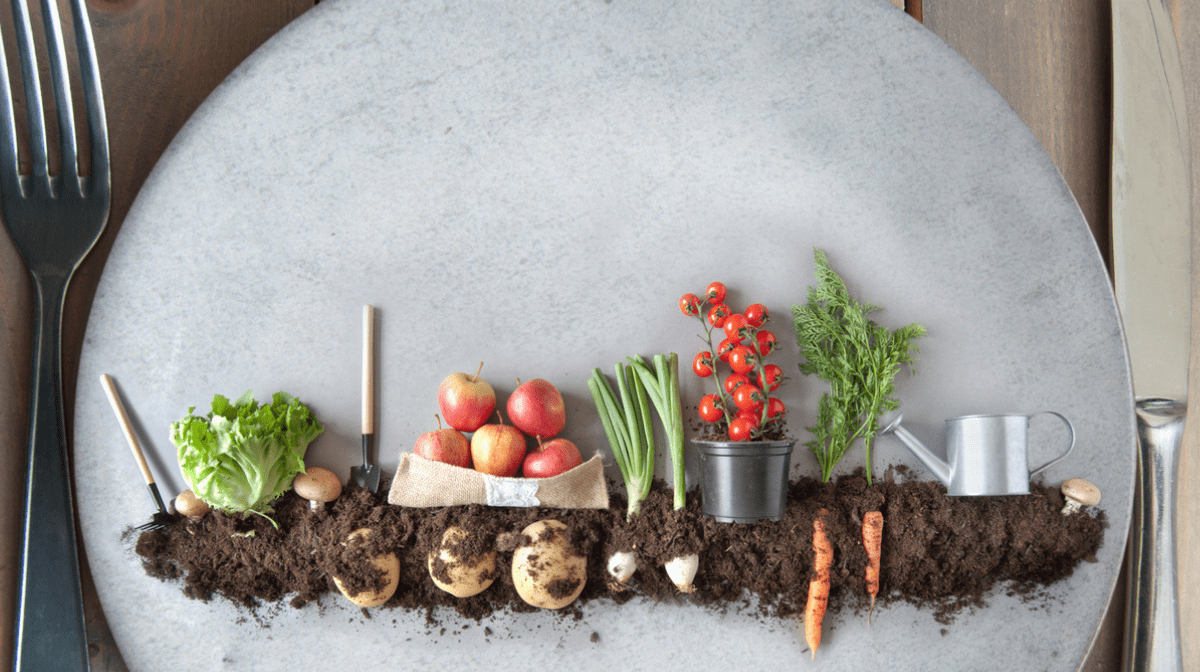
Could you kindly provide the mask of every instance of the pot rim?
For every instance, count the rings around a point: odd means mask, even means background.
[[[794,439],[745,441],[730,441],[710,440],[694,438],[690,442],[698,445],[728,448],[778,447],[787,446],[795,446],[798,440]]]

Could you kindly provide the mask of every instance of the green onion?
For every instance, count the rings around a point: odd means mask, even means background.
[[[619,404],[610,384],[599,368],[595,368],[587,383],[610,445],[611,450],[624,479],[628,496],[627,521],[639,512],[641,503],[648,494],[654,475],[655,447],[646,390],[633,368],[618,363],[614,366],[620,394]]]
[[[661,354],[653,356],[654,370],[652,371],[640,355],[626,358],[644,386],[657,411],[666,433],[673,466],[675,491],[674,506],[676,510],[684,508],[686,504],[686,483],[684,453],[685,440],[681,401],[679,391],[678,358],[677,353],[670,353],[668,357]]]

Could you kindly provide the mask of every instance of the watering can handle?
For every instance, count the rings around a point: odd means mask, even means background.
[[[1030,472],[1031,477],[1035,475],[1039,472],[1057,463],[1067,457],[1072,451],[1075,445],[1075,433],[1072,425],[1068,419],[1060,413],[1053,411],[1044,411],[1031,415],[1030,418],[1043,414],[1051,414],[1056,416],[1062,420],[1067,426],[1069,433],[1069,445],[1067,450],[1062,454]]]

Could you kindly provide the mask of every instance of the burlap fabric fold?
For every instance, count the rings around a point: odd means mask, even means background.
[[[601,456],[596,455],[581,465],[557,476],[539,479],[495,477],[472,470],[425,459],[406,451],[401,457],[388,497],[388,503],[395,505],[422,508],[475,504],[494,506],[516,506],[562,508],[607,508],[609,503]]]

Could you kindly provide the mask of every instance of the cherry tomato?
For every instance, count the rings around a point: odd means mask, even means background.
[[[680,299],[679,306],[684,315],[691,316],[699,315],[701,300],[698,296],[693,293],[685,293]]]
[[[715,328],[722,328],[726,319],[732,312],[728,306],[722,303],[719,303],[711,308],[707,315],[708,324]]]
[[[743,314],[734,313],[728,316],[723,325],[724,332],[727,338],[734,339],[740,341],[745,338],[746,334],[741,330],[747,325],[747,321]]]
[[[720,400],[716,395],[711,394],[703,396],[698,406],[698,412],[701,418],[707,422],[715,422],[723,418],[724,414],[720,406]]]
[[[777,340],[773,332],[764,329],[757,332],[755,336],[756,340],[756,351],[761,355],[765,356],[774,351],[777,346]]]
[[[730,354],[732,350],[738,347],[742,347],[740,341],[727,338],[718,345],[717,351],[718,357],[720,360],[728,363]]]
[[[731,394],[740,386],[744,384],[748,384],[750,381],[746,375],[737,373],[727,376],[724,382],[724,387],[727,394]]]
[[[711,354],[707,352],[699,352],[695,357],[693,361],[693,370],[696,375],[702,378],[710,377],[713,374]]]
[[[777,390],[782,381],[783,373],[781,368],[774,364],[768,364],[763,367],[762,374],[756,374],[756,382],[759,387],[771,391]]]
[[[750,325],[756,328],[761,327],[769,318],[769,312],[763,304],[759,303],[748,305],[743,313]]]
[[[773,419],[781,415],[786,412],[785,404],[777,397],[773,397],[768,400],[767,407],[767,415],[768,419]]]
[[[737,388],[733,394],[734,403],[739,410],[749,410],[758,411],[762,408],[765,398],[761,390],[752,384],[743,384]]]
[[[706,298],[710,303],[717,304],[724,302],[727,294],[726,286],[720,282],[711,282],[706,289]]]
[[[737,418],[743,418],[749,420],[756,427],[760,426],[761,417],[760,413],[752,410],[741,410],[736,415]]]
[[[744,418],[737,418],[729,423],[728,431],[731,441],[746,441],[750,439],[756,426],[753,422]]]
[[[727,360],[731,368],[737,373],[745,373],[752,370],[757,365],[757,357],[748,347],[739,345],[731,350]]]

